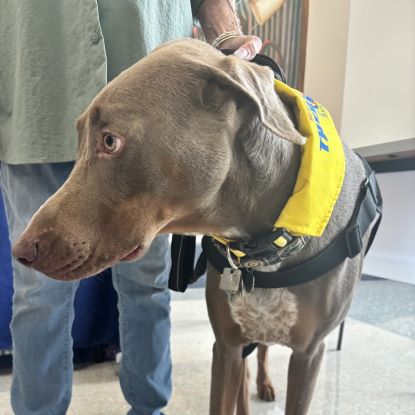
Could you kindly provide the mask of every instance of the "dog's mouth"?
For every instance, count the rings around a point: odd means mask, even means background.
[[[96,263],[90,259],[83,262],[72,268],[72,266],[68,269],[69,265],[67,265],[57,271],[52,272],[48,272],[44,270],[40,270],[51,278],[59,280],[75,280],[84,278],[91,275],[96,274],[102,271],[106,268],[114,265],[119,261],[133,261],[144,255],[146,250],[144,244],[140,244],[136,246],[124,256],[120,259],[112,258]]]
[[[134,260],[138,258],[142,255],[143,251],[143,247],[144,248],[142,244],[139,244],[125,256],[120,259],[120,261],[130,261]]]

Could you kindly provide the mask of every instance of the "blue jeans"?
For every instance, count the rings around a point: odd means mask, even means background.
[[[71,328],[74,316],[73,302],[78,283],[51,280],[42,274],[13,261],[14,279],[13,317],[11,327],[13,342],[13,379],[11,391],[12,407],[17,415],[60,415],[66,413],[71,398],[73,369]],[[140,261],[132,263],[121,263],[113,268],[113,280],[119,299],[121,349],[123,353],[120,375],[121,388],[126,399],[131,406],[130,415],[158,415],[171,396],[170,321],[170,296],[167,288],[168,242],[166,235],[155,239],[149,251]],[[36,164],[32,165],[10,165],[0,162],[0,184],[2,189],[8,221],[11,243],[16,240],[40,205],[63,184],[73,167],[73,163]]]

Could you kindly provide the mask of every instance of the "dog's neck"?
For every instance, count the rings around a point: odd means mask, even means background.
[[[254,119],[247,128],[242,128],[235,138],[235,148],[233,160],[229,173],[218,194],[214,204],[209,212],[209,219],[218,226],[219,234],[230,239],[241,239],[250,238],[270,231],[288,199],[292,193],[300,163],[300,150],[299,146],[280,138],[263,126],[258,119]]]

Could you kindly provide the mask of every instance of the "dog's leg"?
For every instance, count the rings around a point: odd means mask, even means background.
[[[234,414],[239,390],[244,382],[245,372],[245,363],[242,357],[242,346],[234,346],[216,341],[213,348],[213,358],[211,384],[210,409],[210,415],[229,415]],[[250,415],[246,412],[241,412],[240,415]]]
[[[268,347],[264,345],[259,344],[257,354],[258,367],[256,383],[257,385],[257,392],[260,399],[266,401],[275,401],[275,391],[273,387],[272,383],[269,377],[268,352]]]
[[[242,381],[239,390],[237,402],[237,408],[236,415],[250,415],[250,408],[249,385],[249,377],[250,379],[248,364],[246,357],[243,361],[244,369],[244,373]]]
[[[289,365],[288,378],[288,383],[285,414],[288,415],[305,415],[309,407],[313,393],[317,377],[324,352],[325,346],[323,340],[310,352],[304,353],[294,351],[291,356]]]
[[[248,341],[242,335],[240,326],[234,322],[232,318],[227,295],[219,288],[220,277],[216,270],[208,263],[206,287],[206,297],[209,317],[215,336],[216,341],[213,350],[213,357],[211,383],[210,412],[211,415],[233,415],[234,413],[239,391],[245,375],[245,363],[242,357],[242,345]],[[246,411],[244,415],[249,415]]]

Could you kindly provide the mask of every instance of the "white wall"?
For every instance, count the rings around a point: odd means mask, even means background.
[[[328,108],[343,139],[353,148],[361,148],[361,153],[366,156],[384,156],[389,153],[410,152],[415,149],[415,0],[310,0],[305,68],[304,92],[316,99]],[[371,275],[415,283],[415,171],[379,174],[378,179],[384,195],[384,218],[373,246],[366,259],[364,272]]]
[[[376,175],[378,180],[384,201],[383,218],[376,238],[366,258],[363,272],[370,275],[407,282],[415,284],[415,171],[405,171],[407,172],[384,173]]]
[[[343,108],[343,99],[346,68],[346,58],[348,34],[348,20],[350,0],[310,0],[307,36],[305,69],[304,92],[320,102],[329,110],[339,132],[341,128],[341,120]]]
[[[366,146],[415,137],[415,0],[351,0],[349,14],[349,31],[348,35],[346,75],[345,79],[341,131],[342,138],[353,148]]]
[[[356,148],[413,138],[415,137],[415,0],[310,0],[305,69],[304,91],[327,107],[331,113],[342,137],[351,147]]]

